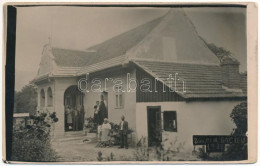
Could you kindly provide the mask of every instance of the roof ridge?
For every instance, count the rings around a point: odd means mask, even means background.
[[[165,13],[165,15],[158,17],[144,23],[124,32],[112,37],[113,38],[110,38],[100,43],[94,45],[87,48],[86,50],[91,50],[98,46],[110,41],[115,39],[116,38],[124,35],[133,31],[134,31],[139,28],[146,26],[146,25],[161,19],[167,15]],[[157,26],[155,26],[151,29],[153,29]],[[157,24],[158,25],[160,22]]]
[[[147,59],[133,58],[128,61],[138,62],[137,63],[139,62],[137,61],[150,62],[161,63],[165,63],[180,64],[185,64],[189,65],[187,64],[194,65],[209,66],[220,66],[215,64],[212,64],[208,63],[210,64],[204,64],[192,62],[173,62],[172,60],[172,62],[164,60]]]
[[[153,40],[151,39],[155,36],[153,34],[159,31],[164,27],[167,25],[168,20],[166,19],[170,19],[168,17],[168,15],[170,15],[172,11],[172,9],[169,10],[162,16],[159,18],[161,19],[159,23],[158,21],[158,24],[152,28],[150,32],[145,35],[147,36],[144,36],[142,40],[141,40],[134,46],[128,50],[127,50],[126,54],[128,54],[128,57],[136,56],[136,50],[139,50],[142,45],[146,45],[144,44]]]
[[[68,48],[56,47],[52,47],[52,49],[58,49],[72,51],[85,52],[87,53],[92,52],[94,51],[89,51],[84,49],[80,50],[82,49],[76,49]]]

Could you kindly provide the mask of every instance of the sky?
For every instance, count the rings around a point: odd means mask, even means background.
[[[36,75],[42,54],[43,46],[48,43],[50,36],[52,41],[52,46],[62,48],[83,50],[89,47],[102,42],[112,37],[134,28],[147,22],[163,15],[170,9],[168,8],[152,8],[138,7],[139,8],[108,7],[104,8],[98,7],[47,6],[49,7],[18,7],[17,12],[16,47],[15,78],[15,90],[19,91],[25,85],[29,83]],[[195,26],[196,30],[208,43],[214,43],[215,45],[223,47],[231,51],[234,57],[240,61],[240,72],[246,71],[246,27],[245,23],[246,15],[246,8],[210,8],[199,8],[184,8],[184,10]]]

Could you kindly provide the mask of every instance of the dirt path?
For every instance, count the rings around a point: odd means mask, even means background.
[[[87,142],[83,142],[81,138],[80,140],[58,141],[52,142],[52,146],[56,151],[57,152],[59,157],[57,161],[66,162],[74,162],[95,161],[99,161],[97,160],[98,154],[98,152],[102,152],[103,161],[108,161],[107,159],[113,152],[114,160],[117,161],[135,161],[136,159],[134,153],[135,155],[135,150],[134,148],[124,149],[118,149],[118,147],[117,146],[104,148],[96,147],[97,143],[98,142],[94,139],[88,139],[92,141]],[[196,161],[201,160],[196,157],[197,156],[192,156],[190,153],[178,153],[174,155],[172,159],[175,161]],[[151,153],[150,158],[152,158],[156,159],[155,155],[157,155]]]
[[[77,162],[84,161],[97,161],[98,153],[99,151],[102,152],[102,157],[107,161],[107,157],[111,155],[111,153],[113,153],[115,160],[134,160],[134,150],[133,148],[125,149],[118,149],[118,147],[114,147],[100,148],[94,146],[96,146],[96,142],[84,142],[81,140],[75,140],[73,141],[58,142],[54,142],[53,141],[52,146],[56,151],[60,157],[57,161],[79,161]]]

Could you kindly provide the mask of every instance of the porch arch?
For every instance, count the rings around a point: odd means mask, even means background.
[[[64,111],[65,127],[65,131],[79,131],[83,130],[84,122],[85,111],[84,108],[84,93],[78,90],[78,86],[76,85],[72,85],[67,88],[64,93],[64,106],[65,110]]]

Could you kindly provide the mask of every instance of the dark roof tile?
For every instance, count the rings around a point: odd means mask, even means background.
[[[245,94],[247,94],[247,74],[245,73],[241,73],[240,76],[240,86],[242,90],[244,93]]]
[[[158,78],[166,85],[167,85],[173,89],[178,91],[184,97],[190,98],[211,97],[241,97],[246,96],[241,92],[229,91],[223,88],[222,85],[221,69],[220,66],[214,65],[193,64],[189,64],[169,62],[161,62],[138,60],[134,60],[134,63],[149,73],[153,76]],[[176,74],[176,87],[173,79],[171,86],[170,84],[169,77],[170,73],[174,80]],[[185,86],[182,86],[184,82]],[[182,91],[185,90],[185,92]]]
[[[52,53],[54,57],[54,60],[58,66],[71,67],[81,67],[86,65],[89,64],[89,60],[90,60],[92,56],[96,56],[92,53],[94,52],[88,52],[84,51],[74,50],[58,48],[52,48]]]

